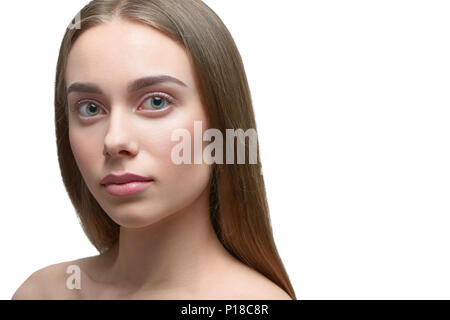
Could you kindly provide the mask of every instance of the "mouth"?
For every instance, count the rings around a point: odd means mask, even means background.
[[[149,180],[147,181],[132,181],[125,183],[115,184],[117,183],[103,184],[103,185],[108,193],[114,196],[125,196],[134,194],[138,193],[142,191],[152,184],[155,180]]]
[[[104,177],[100,182],[101,186],[105,187],[106,191],[114,196],[124,196],[134,194],[140,192],[145,189],[154,181],[154,177],[146,177],[131,173],[125,173],[120,175],[113,174],[109,174]]]

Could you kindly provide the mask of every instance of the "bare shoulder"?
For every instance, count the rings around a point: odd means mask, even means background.
[[[265,300],[293,300],[286,291],[285,291],[272,281],[260,273],[254,270],[250,270],[248,274],[243,275],[248,280],[245,283],[247,287],[242,291],[248,295],[248,299]],[[247,299],[245,296],[241,299]]]
[[[30,275],[20,286],[16,291],[11,299],[14,300],[41,300],[64,299],[76,299],[77,297],[76,290],[70,290],[67,286],[67,280],[71,275],[72,273],[76,272],[76,268],[92,257],[80,259],[53,264],[37,270]]]
[[[272,281],[262,274],[242,263],[228,269],[233,273],[226,277],[228,289],[225,290],[232,294],[232,299],[247,300],[292,300],[288,293]]]

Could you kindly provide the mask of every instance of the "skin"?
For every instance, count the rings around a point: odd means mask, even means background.
[[[171,133],[178,128],[186,128],[194,138],[194,120],[201,120],[205,131],[208,127],[208,121],[202,105],[191,62],[184,48],[154,28],[117,18],[111,22],[92,28],[81,35],[70,52],[66,75],[67,87],[76,82],[93,83],[100,87],[103,94],[73,92],[68,95],[70,144],[75,158],[87,186],[102,208],[120,227],[120,239],[116,246],[104,254],[48,266],[33,273],[16,292],[12,299],[42,298],[52,299],[291,299],[285,292],[268,279],[231,256],[217,238],[209,218],[209,182],[212,167],[206,163],[175,165],[171,159],[171,150],[180,141],[171,141]],[[155,180],[147,189],[135,195],[123,197],[111,196],[100,184],[100,180],[109,173],[119,173],[130,172],[145,176],[152,176]],[[170,75],[185,83],[186,87],[171,83],[162,83],[131,93],[127,93],[127,84],[136,79],[155,75]],[[75,264],[81,267],[81,290],[70,290],[65,287],[67,276],[66,267]],[[152,98],[147,94],[165,93],[173,98],[164,111],[157,114],[151,106]],[[83,114],[74,107],[81,99],[81,105],[92,102],[97,108],[89,114],[85,105]]]

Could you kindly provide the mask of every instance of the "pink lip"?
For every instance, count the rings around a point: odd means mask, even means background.
[[[152,177],[145,177],[131,173],[126,173],[119,175],[113,174],[109,174],[104,177],[100,182],[100,184],[105,185],[113,183],[116,184],[121,184],[130,182],[135,181],[147,181],[154,180],[154,178]]]
[[[135,181],[127,183],[121,184],[112,184],[104,185],[107,192],[112,195],[115,196],[124,196],[134,194],[139,192],[147,188],[153,181],[153,180],[149,181]]]
[[[121,175],[109,174],[104,177],[100,182],[101,185],[105,187],[106,191],[112,195],[117,196],[122,196],[127,195],[134,194],[143,190],[149,186],[155,179],[152,177],[145,177],[138,175],[130,173],[126,173]]]

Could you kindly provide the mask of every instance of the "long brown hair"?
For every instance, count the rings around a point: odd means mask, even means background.
[[[252,101],[242,60],[231,34],[218,16],[205,4],[200,0],[92,0],[79,13],[79,27],[74,25],[66,30],[60,49],[57,65],[55,88],[55,119],[58,159],[64,184],[85,233],[93,245],[102,253],[112,247],[118,239],[120,227],[103,210],[89,191],[78,168],[71,150],[68,132],[67,97],[65,78],[66,65],[69,53],[76,39],[85,31],[92,27],[109,21],[117,17],[145,24],[158,30],[183,46],[190,57],[196,72],[195,76],[211,127],[218,129],[225,135],[226,129],[256,129]],[[292,299],[296,299],[293,288],[275,245],[270,220],[264,181],[261,171],[261,164],[258,146],[257,153],[257,164],[215,164],[210,187],[210,216],[215,232],[225,248],[236,258],[267,277],[288,293]]]

